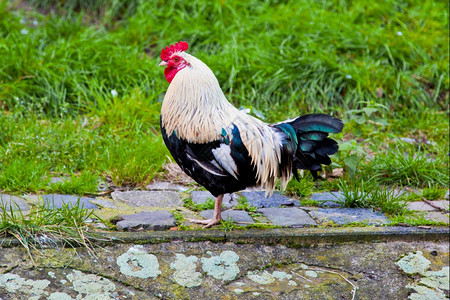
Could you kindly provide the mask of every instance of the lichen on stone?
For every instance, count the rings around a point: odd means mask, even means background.
[[[317,278],[318,275],[317,272],[310,270],[309,270],[305,272],[305,275],[309,277],[316,278]]]
[[[196,272],[197,263],[198,259],[196,256],[191,256],[187,257],[182,254],[176,254],[176,260],[170,264],[170,268],[175,270],[173,277],[176,282],[180,285],[186,287],[193,287],[201,285],[202,281],[202,275],[200,272]]]
[[[425,272],[427,270],[431,263],[429,260],[424,257],[422,251],[416,251],[418,252],[413,252],[409,253],[398,261],[395,263],[407,274],[421,274]]]
[[[425,286],[413,284],[411,285],[406,286],[411,289],[415,292],[410,295],[409,295],[408,299],[413,300],[441,300],[448,299],[444,293],[439,289],[435,289],[429,288]]]
[[[114,291],[116,288],[115,284],[109,280],[109,279],[92,274],[86,274],[82,272],[77,270],[73,270],[73,272],[67,275],[67,279],[71,282],[74,290],[81,294],[86,294],[85,300],[88,297],[93,297],[96,299],[110,299],[110,293]]]
[[[287,272],[278,271],[274,271],[272,274],[273,277],[280,280],[281,281],[285,279],[289,280],[292,279],[292,275],[285,273]]]
[[[217,279],[225,281],[229,281],[234,279],[239,274],[240,270],[236,263],[239,259],[239,256],[233,251],[224,251],[218,256],[212,256],[209,258],[201,258],[202,266],[203,270],[209,275]],[[210,251],[208,254],[213,255]]]
[[[4,287],[8,293],[18,293],[16,292],[26,293],[35,296],[41,296],[49,294],[45,290],[50,283],[50,281],[46,280],[36,280],[26,279],[19,276],[19,275],[9,273],[5,274],[0,274],[0,287]]]
[[[235,290],[234,288],[234,293],[238,295],[240,295],[245,292],[241,289],[236,288]]]
[[[288,285],[293,286],[297,286],[297,283],[294,281],[293,280],[289,280]]]
[[[124,253],[117,258],[116,263],[120,268],[120,272],[125,275],[132,276],[140,278],[148,278],[150,277],[155,278],[161,274],[157,257],[155,255],[147,253],[142,246],[139,245],[131,247],[126,253]]]
[[[69,295],[67,293],[59,292],[54,292],[49,295],[48,300],[73,300],[73,298]]]
[[[275,279],[273,275],[266,271],[262,272],[253,271],[249,271],[247,274],[247,277],[251,280],[257,283],[266,285],[271,283],[275,281]]]
[[[429,287],[434,288],[449,290],[450,288],[450,283],[449,268],[450,267],[446,266],[439,271],[428,271],[423,274],[424,277],[420,280],[420,283]]]

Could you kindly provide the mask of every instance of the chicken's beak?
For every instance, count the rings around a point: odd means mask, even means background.
[[[167,66],[167,62],[166,61],[162,61],[159,65],[160,66]]]

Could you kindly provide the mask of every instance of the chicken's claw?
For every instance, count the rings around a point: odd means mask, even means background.
[[[199,220],[195,219],[189,219],[187,220],[193,223],[197,224],[206,225],[202,228],[209,228],[215,225],[220,224],[220,221],[222,220],[216,219]]]

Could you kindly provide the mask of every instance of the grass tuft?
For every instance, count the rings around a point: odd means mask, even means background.
[[[102,239],[91,231],[88,224],[88,220],[95,217],[93,211],[83,208],[79,201],[74,205],[64,204],[61,208],[49,209],[45,204],[39,204],[32,206],[29,212],[25,216],[18,206],[13,208],[14,202],[8,210],[5,206],[0,206],[0,237],[12,236],[18,240],[27,251],[33,262],[31,251],[46,247],[67,246],[73,247],[83,245],[93,254],[92,241]]]

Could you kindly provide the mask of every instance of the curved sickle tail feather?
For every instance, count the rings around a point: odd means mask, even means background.
[[[309,170],[315,179],[319,178],[317,172],[322,170],[321,165],[327,165],[331,164],[331,160],[329,156],[335,154],[338,150],[338,145],[336,141],[328,137],[328,133],[338,133],[342,131],[344,125],[342,121],[338,119],[325,114],[309,114],[297,118],[292,121],[286,123],[293,127],[298,140],[298,146],[294,156],[293,167],[293,173],[297,180],[298,176],[297,170],[302,169]]]

